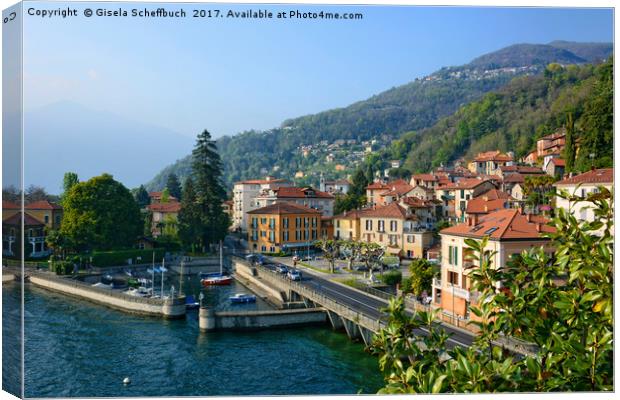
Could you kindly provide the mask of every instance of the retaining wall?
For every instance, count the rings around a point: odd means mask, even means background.
[[[243,312],[214,312],[202,307],[199,314],[200,327],[201,331],[224,330],[254,330],[270,328],[278,328],[319,324],[325,324],[327,321],[327,316],[325,310],[321,308],[306,309],[284,310],[253,311]]]

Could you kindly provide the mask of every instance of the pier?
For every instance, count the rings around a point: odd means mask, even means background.
[[[229,312],[231,311],[218,312],[208,308],[201,307],[199,311],[199,327],[202,332],[207,332],[219,330],[254,330],[280,328],[320,324],[327,324],[327,311],[321,308],[283,310],[251,311]]]

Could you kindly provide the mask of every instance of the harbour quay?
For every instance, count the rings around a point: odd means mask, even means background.
[[[161,317],[167,319],[173,319],[184,318],[186,313],[185,296],[181,295],[176,297],[168,298],[150,298],[133,296],[111,289],[93,286],[85,282],[79,280],[59,277],[48,273],[28,271],[28,280],[32,284],[46,289],[97,303],[126,312],[134,313],[144,315]]]

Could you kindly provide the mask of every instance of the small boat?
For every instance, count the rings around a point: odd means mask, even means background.
[[[212,273],[208,274],[202,273],[200,274],[201,278],[201,283],[205,286],[213,286],[230,285],[234,279],[232,277],[223,273],[222,243],[220,242],[220,273]]]
[[[229,300],[233,303],[251,303],[256,302],[256,297],[255,295],[240,293],[235,294],[235,295],[230,297]]]
[[[91,285],[91,286],[100,288],[109,289],[113,289],[114,287],[113,283],[107,284],[100,282],[96,283]]]
[[[131,287],[133,288],[130,288],[126,291],[123,293],[136,297],[149,297],[151,292],[147,289],[143,287],[135,288]]]
[[[201,278],[201,283],[205,286],[216,286],[229,285],[231,284],[233,279],[231,276],[225,275],[219,275],[218,273],[218,275],[202,279]]]
[[[195,309],[199,307],[199,302],[197,302],[193,295],[189,294],[191,295],[187,295],[186,300],[186,309],[190,310],[191,309]]]

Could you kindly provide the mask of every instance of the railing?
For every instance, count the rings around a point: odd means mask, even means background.
[[[317,291],[301,284],[295,281],[290,280],[278,273],[262,266],[256,265],[255,267],[267,276],[280,282],[287,286],[292,290],[316,303],[320,304],[325,308],[347,319],[351,320],[361,326],[374,332],[378,332],[383,327],[387,325],[384,321],[371,318],[348,306],[341,304],[332,298],[328,297]],[[232,254],[238,261],[250,267],[250,265],[247,261],[236,254]]]
[[[395,295],[384,291],[379,290],[371,286],[365,285],[357,287],[361,290],[372,295],[379,297],[386,300],[390,300],[395,297]]]

